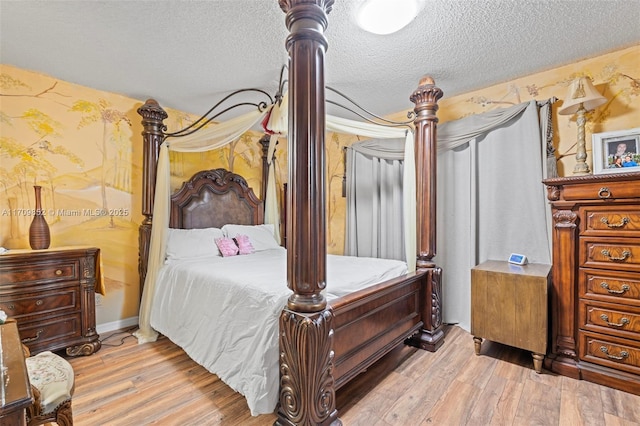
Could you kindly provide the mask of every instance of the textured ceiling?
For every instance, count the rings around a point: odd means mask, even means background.
[[[199,114],[232,90],[248,87],[258,87],[275,93],[281,67],[286,61],[285,39],[288,33],[277,0],[147,1],[0,1],[0,55],[2,63],[44,73],[63,80],[139,99],[156,98],[161,105]],[[409,97],[423,75],[432,75],[447,97],[464,93],[640,43],[640,0],[589,1],[546,0],[425,0],[421,13],[408,27],[394,34],[382,36],[366,33],[355,25],[354,12],[359,0],[335,0],[326,34],[329,46],[326,56],[326,83],[352,97],[369,110],[384,114],[410,109]]]

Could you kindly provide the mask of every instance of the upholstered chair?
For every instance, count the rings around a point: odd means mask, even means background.
[[[31,356],[27,347],[23,345],[26,365],[34,399],[33,403],[27,410],[27,422],[28,426],[42,425],[46,423],[55,422],[60,426],[73,426],[71,402],[74,386],[74,373],[71,364],[60,356],[48,351]]]

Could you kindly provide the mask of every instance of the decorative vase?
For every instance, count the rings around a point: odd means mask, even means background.
[[[49,248],[50,242],[50,230],[44,216],[41,204],[41,186],[34,186],[35,194],[35,210],[33,219],[29,229],[29,242],[32,249],[36,250]]]

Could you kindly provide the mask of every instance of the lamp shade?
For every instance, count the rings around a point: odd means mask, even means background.
[[[582,104],[586,111],[592,110],[605,103],[606,99],[596,90],[589,77],[581,77],[576,79],[571,83],[562,107],[558,111],[558,113],[564,115],[570,115],[576,113]]]

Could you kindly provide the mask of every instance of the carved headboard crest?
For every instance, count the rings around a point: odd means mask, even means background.
[[[198,228],[219,227],[229,223],[251,225],[263,223],[264,214],[263,207],[263,202],[259,200],[244,178],[224,169],[220,168],[198,172],[177,191],[171,198],[171,208],[170,227],[186,229]]]

